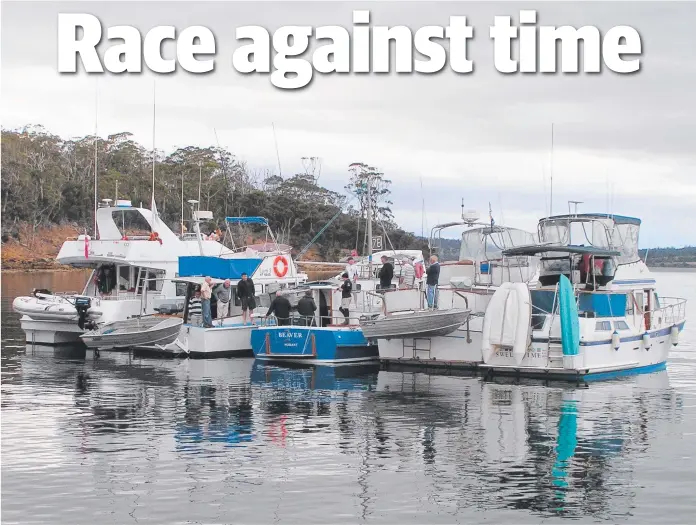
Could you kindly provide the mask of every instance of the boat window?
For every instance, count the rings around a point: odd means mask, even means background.
[[[620,252],[619,261],[623,263],[632,262],[639,259],[638,250],[639,224],[616,224],[612,233],[612,242],[614,249]]]
[[[467,231],[462,234],[462,239],[459,259],[464,260],[481,261],[501,259],[503,250],[519,246],[530,245],[536,242],[535,236],[531,233],[525,231],[512,228],[497,227],[492,227],[479,228]]]
[[[547,313],[551,313],[553,307],[555,294],[553,291],[532,290],[531,292],[532,308],[532,314],[538,313],[542,314]]]
[[[595,331],[611,331],[611,322],[609,321],[598,321],[597,323],[596,321]]]
[[[152,271],[148,273],[148,283],[147,287],[148,291],[161,291],[163,283],[164,272],[158,272]]]
[[[119,290],[124,291],[131,289],[130,278],[130,266],[119,266],[118,275],[118,284]]]
[[[627,297],[626,294],[612,294],[590,293],[579,293],[578,312],[593,313],[595,317],[614,317],[622,315],[626,312]]]
[[[644,297],[642,292],[634,292],[635,301],[635,305],[638,313],[643,313],[644,309]]]
[[[176,290],[176,295],[177,297],[181,297],[186,295],[187,283],[183,282],[176,282],[175,286]]]
[[[125,208],[124,209],[112,211],[112,217],[116,226],[119,230],[121,236],[136,237],[148,236],[151,232],[151,228],[146,219],[142,216],[138,210]]]
[[[615,326],[617,330],[628,330],[630,329],[628,325],[625,321],[621,320],[617,320],[619,321],[615,321]]]
[[[634,314],[635,297],[634,297],[633,293],[628,294],[628,299],[626,305],[626,315],[630,316]]]
[[[563,245],[586,246],[590,246],[603,249],[607,249],[612,245],[610,240],[607,228],[612,225],[606,223],[609,222],[601,219],[587,220],[577,220],[559,219],[557,220],[549,220],[543,221],[540,225],[540,241]]]

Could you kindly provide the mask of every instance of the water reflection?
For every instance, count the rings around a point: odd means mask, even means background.
[[[293,368],[256,363],[251,359],[192,360],[142,359],[125,354],[74,354],[32,347],[23,354],[3,351],[3,509],[13,521],[25,516],[30,501],[56,506],[34,522],[72,523],[96,521],[103,511],[99,500],[65,494],[56,501],[55,486],[64,484],[83,496],[89,490],[109,495],[118,522],[135,517],[174,521],[195,513],[210,521],[285,521],[335,519],[413,522],[434,521],[480,521],[482,511],[501,522],[537,521],[542,517],[585,517],[616,521],[633,513],[637,503],[634,477],[641,461],[655,453],[659,426],[682,421],[682,396],[670,386],[667,372],[579,388],[566,385],[379,370],[376,366]],[[37,473],[51,465],[51,481]],[[79,516],[65,509],[83,508]]]

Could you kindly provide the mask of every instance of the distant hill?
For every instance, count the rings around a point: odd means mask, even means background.
[[[696,268],[696,246],[688,246],[681,248],[668,247],[662,248],[654,248],[639,250],[640,258],[645,259],[647,253],[647,265],[653,267],[669,267]]]
[[[460,239],[443,238],[434,240],[435,248],[441,247],[439,255],[440,260],[445,261],[455,261],[459,260],[461,241]],[[427,245],[429,239],[423,239],[423,242]]]

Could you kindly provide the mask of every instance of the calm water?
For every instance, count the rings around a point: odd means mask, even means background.
[[[104,353],[96,360],[92,353],[26,347],[10,304],[14,296],[38,286],[66,290],[81,288],[84,274],[5,274],[2,281],[2,523],[304,523],[355,522],[408,523],[543,523],[564,521],[630,523],[692,523],[696,504],[696,272],[656,272],[662,294],[689,298],[690,320],[665,372],[578,388],[560,383],[520,382],[360,368],[291,369],[257,366],[251,359],[195,360],[159,360]]]

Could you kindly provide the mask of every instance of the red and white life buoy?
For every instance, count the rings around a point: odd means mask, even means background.
[[[273,269],[276,276],[281,278],[286,275],[288,271],[289,265],[285,257],[281,256],[277,256],[274,261],[273,265]],[[283,268],[279,268],[280,265]]]

